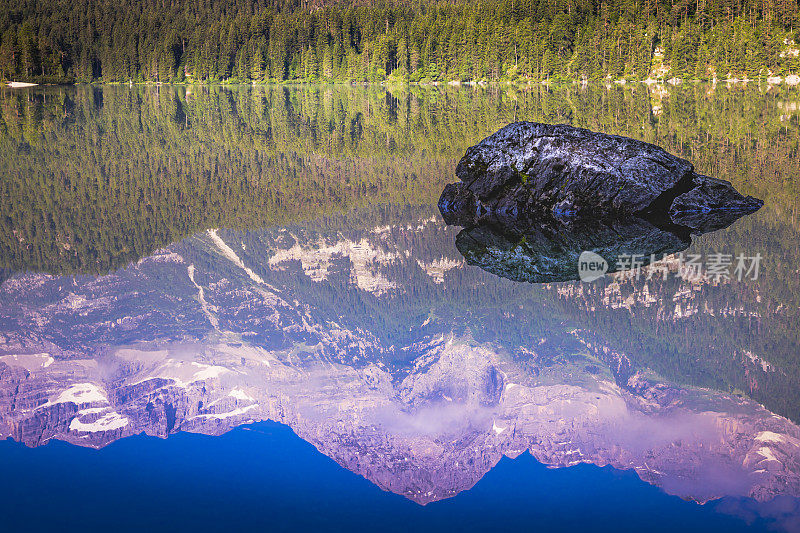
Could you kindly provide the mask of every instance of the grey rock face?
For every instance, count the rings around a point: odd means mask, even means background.
[[[55,439],[97,448],[138,433],[164,437],[182,431],[218,435],[245,423],[269,419],[286,424],[325,455],[383,488],[423,504],[453,496],[473,486],[504,456],[515,457],[526,451],[545,464],[562,468],[585,462],[633,470],[644,480],[682,497],[702,501],[727,495],[746,496],[765,502],[778,495],[800,495],[800,427],[752,402],[714,392],[655,381],[631,370],[627,357],[577,331],[573,335],[609,369],[598,374],[574,373],[574,368],[555,371],[552,381],[532,375],[529,366],[509,359],[506,354],[453,335],[433,341],[412,364],[413,370],[401,378],[374,364],[359,367],[285,358],[274,352],[207,339],[189,347],[183,342],[138,345],[117,349],[96,360],[55,360],[44,367],[30,364],[34,359],[0,361],[0,438],[11,438],[34,447]],[[704,479],[704,472],[725,471],[729,477],[717,483]]]
[[[183,431],[217,435],[250,421],[272,420],[284,423],[323,453],[377,485],[423,504],[452,496],[472,486],[503,457],[529,453],[544,464],[560,467],[589,463],[633,470],[644,480],[672,494],[701,501],[731,494],[766,501],[778,495],[800,496],[800,427],[748,399],[661,381],[635,367],[630,357],[602,339],[604,334],[578,330],[553,333],[531,321],[527,323],[540,343],[520,346],[512,334],[498,333],[491,342],[476,340],[462,328],[463,315],[445,316],[440,305],[431,323],[408,319],[409,335],[388,339],[378,336],[385,321],[370,323],[360,310],[355,321],[321,305],[326,290],[343,286],[344,301],[361,293],[367,302],[389,297],[390,291],[449,292],[458,284],[480,286],[485,276],[473,276],[452,250],[439,257],[442,243],[454,239],[454,229],[441,226],[436,219],[419,219],[390,233],[383,227],[330,240],[306,237],[302,242],[279,230],[250,235],[205,233],[161,251],[124,270],[98,278],[19,274],[0,284],[0,435],[35,447],[56,438],[82,446],[99,447],[139,433],[164,437]],[[543,228],[541,243],[526,233],[527,246],[545,255],[559,242]],[[491,317],[498,299],[488,294],[497,287],[482,289],[472,301],[486,300],[475,308]],[[584,234],[562,234],[561,247],[584,246]],[[350,265],[344,277],[336,269],[336,261],[347,255]],[[520,308],[515,320],[550,312]],[[609,226],[607,240],[625,231],[622,226]],[[423,276],[413,284],[405,276],[414,268]],[[394,314],[396,307],[388,302],[376,312]],[[417,247],[414,254],[402,253],[408,241]],[[674,297],[662,294],[671,313]],[[636,226],[636,235],[657,232]],[[586,305],[608,305],[586,297]],[[707,473],[726,473],[709,482]]]
[[[764,204],[760,200],[740,195],[729,183],[697,174],[689,161],[671,155],[659,147],[629,138],[598,133],[565,125],[518,122],[509,125],[469,149],[456,168],[456,174],[462,182],[446,187],[438,205],[448,223],[468,225],[488,216],[504,219],[526,218],[536,220],[548,217],[557,219],[618,217],[643,214],[650,218],[668,219],[678,213],[707,213],[720,210],[741,213],[753,212]]]
[[[716,230],[727,226],[744,214],[759,209],[763,202],[749,196],[745,198],[735,190],[729,182],[701,175],[695,174],[692,181],[693,187],[688,191],[679,195],[673,200],[668,213],[670,219],[673,223],[690,228],[692,232],[698,234]]]

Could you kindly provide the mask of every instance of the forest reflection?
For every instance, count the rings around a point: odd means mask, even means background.
[[[69,273],[102,273],[122,266],[179,239],[209,227],[256,228],[301,221],[374,204],[425,205],[434,204],[444,184],[454,180],[453,168],[467,148],[514,119],[562,123],[646,140],[693,162],[700,172],[731,181],[744,193],[763,198],[791,225],[796,227],[799,123],[798,91],[786,87],[698,85],[677,86],[618,85],[501,87],[201,86],[79,86],[0,91],[0,173],[0,269]]]

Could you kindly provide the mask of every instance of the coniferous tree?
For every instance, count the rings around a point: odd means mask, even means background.
[[[183,0],[121,0],[117,2],[78,0],[64,4],[53,0],[4,0],[6,17],[0,17],[0,77],[36,81],[153,81],[296,80],[382,80],[389,77],[413,80],[498,80],[503,78],[548,79],[648,78],[656,45],[663,48],[666,76],[705,78],[714,74],[741,78],[790,73],[795,55],[788,53],[798,41],[798,0],[719,0],[668,2],[664,0],[638,0],[561,2],[549,0],[485,0],[444,2],[420,0],[411,3],[389,0],[366,5],[343,2],[298,3],[293,0],[213,0],[200,4]]]

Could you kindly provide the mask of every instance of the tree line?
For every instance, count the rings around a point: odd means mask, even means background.
[[[150,82],[419,81],[424,82],[451,81],[645,79],[655,72],[658,76],[707,79],[732,76],[752,79],[772,74],[800,73],[800,11],[797,0],[452,0],[380,0],[367,3],[317,0],[76,0],[0,0],[0,78],[41,82]]]

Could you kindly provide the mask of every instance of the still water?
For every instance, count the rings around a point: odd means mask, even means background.
[[[0,91],[0,432],[0,464],[6,474],[0,506],[20,529],[131,527],[360,530],[525,529],[688,530],[800,528],[800,295],[797,178],[800,174],[800,91],[779,86],[684,86],[387,88],[315,87],[79,87]],[[660,271],[610,274],[594,282],[524,283],[472,265],[455,245],[460,228],[444,224],[435,203],[466,149],[514,119],[564,123],[649,141],[693,162],[700,173],[731,181],[739,191],[765,200],[765,207],[726,228],[696,237],[686,251],[667,258]],[[733,258],[729,275],[682,275],[681,260],[694,255],[706,266],[719,254]],[[736,276],[735,261],[760,256],[759,272]]]

